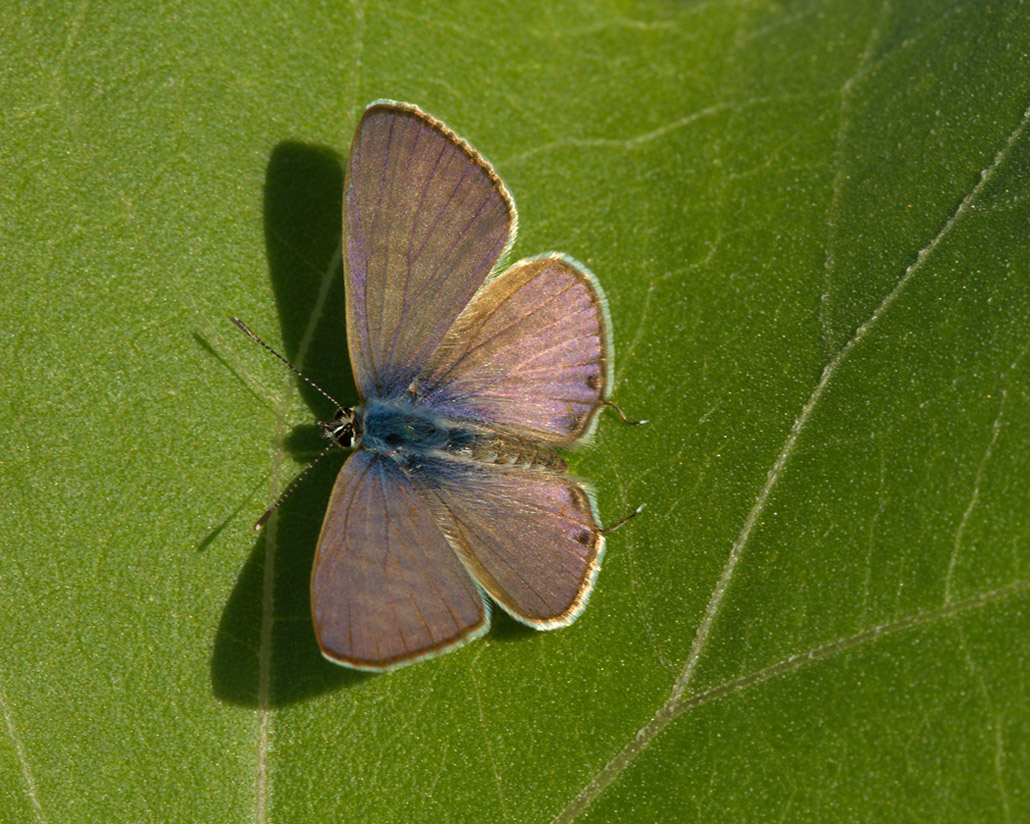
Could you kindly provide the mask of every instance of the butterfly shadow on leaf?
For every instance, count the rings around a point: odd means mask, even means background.
[[[249,706],[283,706],[344,686],[360,684],[371,676],[326,662],[320,653],[311,622],[309,583],[314,552],[333,480],[347,456],[343,451],[334,451],[318,464],[279,508],[273,521],[259,534],[222,614],[212,656],[212,682],[215,695],[224,701]],[[343,278],[340,263],[343,170],[341,157],[327,148],[285,141],[274,148],[267,167],[264,196],[264,226],[270,274],[279,312],[285,357],[347,407],[358,401],[347,351]],[[282,446],[285,467],[311,460],[325,444],[313,424],[303,424],[284,434]],[[312,411],[310,421],[329,420],[336,409],[306,383],[298,381],[299,392]],[[293,482],[288,468],[280,479],[282,485]],[[272,563],[271,575],[266,575],[266,564]]]

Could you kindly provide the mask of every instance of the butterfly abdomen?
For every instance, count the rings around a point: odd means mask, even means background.
[[[530,469],[549,469],[557,471],[565,471],[567,467],[563,459],[549,447],[517,438],[483,433],[474,440],[469,456],[476,462],[506,466],[514,466]]]

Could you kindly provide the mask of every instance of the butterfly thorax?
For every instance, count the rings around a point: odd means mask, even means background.
[[[473,422],[448,419],[403,397],[391,400],[372,400],[355,410],[355,445],[393,458],[403,464],[423,457],[448,458],[492,464],[513,465],[537,468],[564,469],[564,461],[546,446],[498,432]]]
[[[359,425],[359,440],[356,445],[377,452],[390,455],[417,454],[426,454],[439,452],[458,453],[467,448],[473,439],[473,434],[468,428],[446,420],[429,410],[415,405],[404,397],[392,400],[371,400],[357,410],[357,418]]]

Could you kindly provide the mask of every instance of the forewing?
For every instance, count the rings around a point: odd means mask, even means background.
[[[438,460],[424,462],[414,483],[457,553],[479,585],[512,616],[541,630],[569,625],[582,611],[593,587],[603,553],[604,541],[589,492],[571,477],[543,470]]]
[[[588,432],[609,388],[611,369],[610,329],[604,297],[594,277],[576,261],[558,254],[520,261],[485,286],[454,323],[415,384],[416,395],[442,415],[481,422],[547,443],[566,446]]]
[[[510,194],[489,163],[468,144],[440,122],[412,105],[384,101],[371,104],[364,112],[351,147],[345,186],[344,221],[348,340],[356,382],[363,397],[389,398],[404,393],[474,293],[478,290],[514,236],[516,213]]]
[[[437,525],[423,498],[415,493],[409,480],[393,461],[361,449],[350,456],[337,477],[322,528],[312,572],[311,595],[314,628],[324,656],[340,664],[366,670],[385,670],[448,650],[486,632],[490,621],[480,592]]]

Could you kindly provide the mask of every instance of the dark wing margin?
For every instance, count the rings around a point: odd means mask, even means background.
[[[453,323],[513,241],[518,219],[511,194],[487,160],[445,125],[413,105],[379,100],[365,109],[350,150],[344,193],[344,254],[348,341],[354,374],[362,397],[391,398],[406,391]]]
[[[312,616],[317,639],[326,659],[361,670],[384,671],[445,652],[485,633],[489,627],[489,617],[481,593],[448,542],[422,498],[415,491],[406,474],[389,459],[361,449],[348,458],[336,480],[319,539],[311,580]]]

